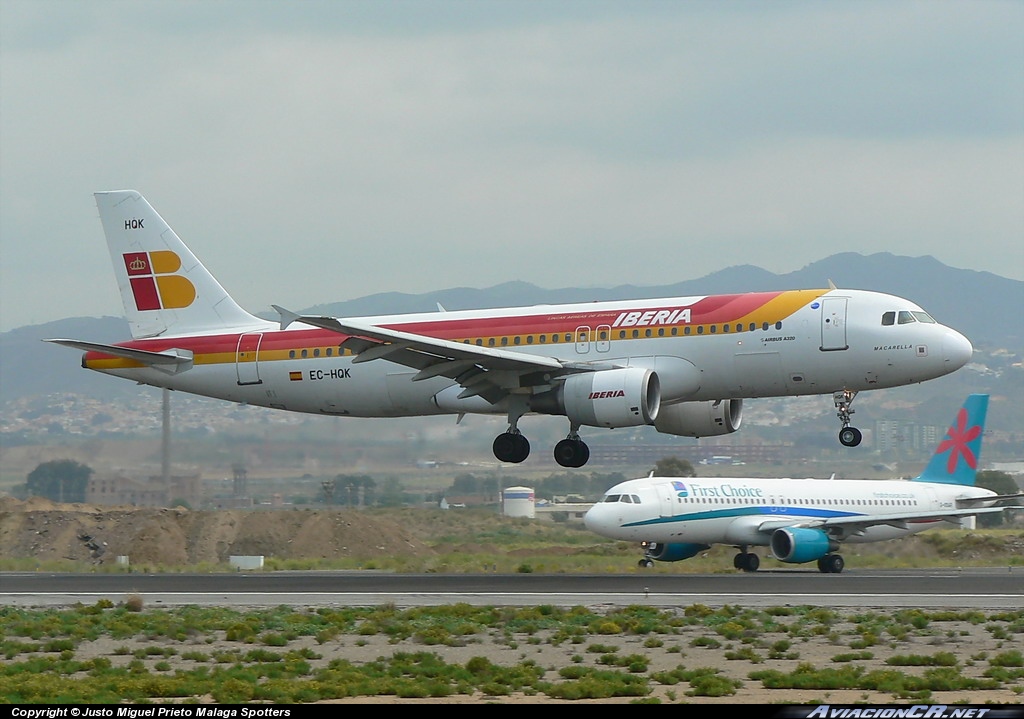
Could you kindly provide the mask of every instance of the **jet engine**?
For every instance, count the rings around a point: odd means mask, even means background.
[[[700,402],[682,402],[661,407],[655,422],[657,432],[680,436],[703,437],[729,434],[739,429],[742,418],[742,399],[723,400]]]
[[[773,554],[778,560],[789,563],[803,563],[819,559],[834,550],[838,548],[838,543],[833,542],[825,532],[819,529],[799,528],[781,528],[774,531],[771,536],[770,545]]]
[[[658,416],[661,401],[660,384],[657,373],[649,369],[638,367],[625,368],[575,374],[568,376],[559,388],[531,398],[529,407],[534,411],[549,414],[565,414],[574,424],[598,427],[614,428],[652,424]]]
[[[645,551],[645,556],[655,560],[669,562],[684,560],[692,557],[703,551],[710,549],[710,545],[686,543],[645,543],[641,544]]]

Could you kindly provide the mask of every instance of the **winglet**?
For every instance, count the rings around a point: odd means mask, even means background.
[[[989,397],[987,394],[972,394],[967,397],[945,435],[936,448],[929,463],[921,474],[913,480],[948,484],[974,485],[980,461],[980,457]]]

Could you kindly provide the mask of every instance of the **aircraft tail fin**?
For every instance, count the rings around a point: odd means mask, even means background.
[[[974,485],[979,464],[989,397],[987,394],[972,394],[967,397],[947,431],[945,437],[939,443],[929,463],[923,472],[912,481],[967,485]]]
[[[106,237],[125,312],[133,338],[234,329],[265,325],[265,321],[243,310],[228,294],[141,194],[132,190],[95,192],[95,199]]]

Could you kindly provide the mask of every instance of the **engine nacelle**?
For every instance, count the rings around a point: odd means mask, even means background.
[[[742,420],[742,399],[729,399],[725,400],[700,402],[684,402],[663,406],[659,412],[654,425],[658,432],[680,436],[695,437],[705,437],[729,434],[738,430]]]
[[[530,401],[530,410],[550,414],[564,414],[574,423],[588,426],[612,428],[652,424],[658,416],[661,400],[659,376],[650,369],[635,367],[571,374],[557,390],[533,397]]]
[[[838,548],[838,544],[833,542],[825,532],[819,529],[799,528],[781,528],[774,531],[771,536],[770,545],[773,554],[776,559],[789,563],[803,563],[816,560]]]
[[[690,558],[703,551],[710,549],[710,545],[685,543],[642,543],[645,553],[650,558],[659,561],[671,562],[683,560]]]

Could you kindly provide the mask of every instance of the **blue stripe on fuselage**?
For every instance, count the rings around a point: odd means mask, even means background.
[[[621,527],[637,527],[670,524],[670,523],[712,519],[735,518],[746,516],[762,516],[768,519],[777,517],[788,518],[826,519],[840,517],[861,516],[857,513],[813,508],[783,506],[773,507],[747,507],[705,511],[641,521],[624,523]]]

